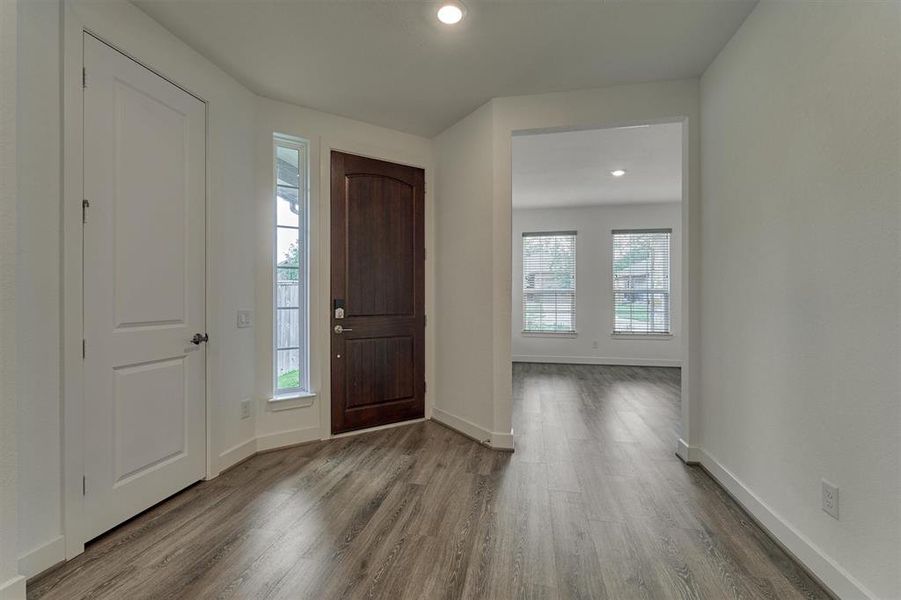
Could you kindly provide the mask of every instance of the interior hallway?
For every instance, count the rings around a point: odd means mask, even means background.
[[[701,469],[686,467],[673,455],[679,419],[679,369],[518,364],[514,368],[516,453],[497,453],[439,425],[428,422],[257,455],[211,481],[197,484],[93,542],[82,555],[30,582],[28,598],[293,598],[650,598],[828,598],[821,588],[778,548]]]

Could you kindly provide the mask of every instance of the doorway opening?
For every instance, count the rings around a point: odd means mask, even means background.
[[[554,414],[562,415],[561,433],[617,432],[618,437],[646,441],[671,456],[681,434],[681,368],[684,353],[683,254],[683,123],[675,122],[580,130],[530,132],[512,136],[512,290],[511,349],[514,378],[514,430],[530,431],[529,418],[555,419]]]

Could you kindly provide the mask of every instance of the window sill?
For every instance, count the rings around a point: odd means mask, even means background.
[[[309,407],[313,404],[317,395],[315,392],[300,392],[294,394],[272,398],[267,401],[268,410],[273,411],[278,411]]]
[[[669,340],[674,337],[672,333],[633,333],[613,332],[611,334],[611,338],[616,339],[645,340]]]
[[[578,333],[574,331],[572,332],[552,332],[530,331],[522,330],[521,335],[525,337],[540,337],[563,338],[574,338],[578,336]]]

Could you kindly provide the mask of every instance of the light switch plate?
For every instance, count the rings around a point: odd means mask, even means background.
[[[252,326],[252,315],[251,311],[247,310],[239,310],[237,313],[237,328],[248,328]]]
[[[822,510],[837,520],[839,519],[839,488],[826,480],[822,480]]]

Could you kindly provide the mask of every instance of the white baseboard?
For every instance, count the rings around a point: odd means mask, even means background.
[[[680,438],[677,444],[676,455],[685,463],[689,465],[695,465],[701,462],[700,448],[695,446],[691,446],[684,440]]]
[[[66,553],[65,537],[60,535],[20,556],[18,560],[18,567],[19,573],[28,578],[32,577],[44,571],[57,564],[65,561]]]
[[[631,358],[615,357],[579,356],[522,355],[513,355],[512,362],[567,364],[609,365],[618,366],[641,366],[664,367],[681,367],[682,360],[676,359]]]
[[[432,413],[432,420],[436,421],[474,440],[499,450],[512,451],[514,447],[513,433],[492,432],[472,422],[447,412],[439,408],[435,407]]]
[[[0,583],[0,600],[25,600],[26,596],[26,578],[20,575],[7,580],[6,582]]]
[[[316,441],[320,439],[320,426],[316,426],[278,432],[261,435],[256,438],[256,452],[260,452]]]
[[[219,454],[219,473],[261,452],[287,447],[320,439],[320,428],[317,426],[264,434],[247,440]]]
[[[219,455],[219,473],[252,456],[257,453],[257,438],[253,437],[230,448]]]
[[[514,437],[512,429],[509,433],[492,432],[491,437],[491,445],[494,449],[506,451],[514,451]]]
[[[695,448],[698,452],[701,465],[782,547],[809,571],[812,576],[838,598],[875,600],[876,596],[826,554],[810,540],[774,511],[758,496],[706,451]]]

